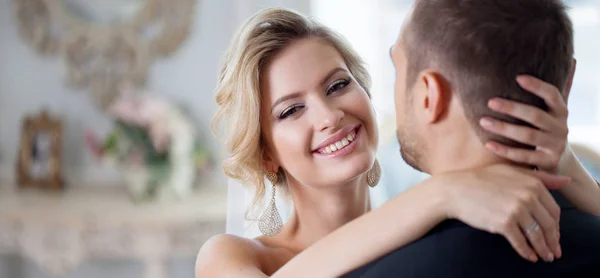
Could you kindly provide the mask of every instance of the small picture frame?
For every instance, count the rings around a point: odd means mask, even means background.
[[[60,120],[51,117],[44,109],[39,115],[33,116],[27,116],[22,122],[22,131],[20,151],[18,155],[17,170],[17,176],[19,188],[25,188],[29,187],[56,190],[62,190],[64,186],[61,172],[62,126]]]

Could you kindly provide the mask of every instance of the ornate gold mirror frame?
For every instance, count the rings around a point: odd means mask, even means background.
[[[197,0],[12,0],[20,35],[37,52],[44,55],[64,55],[67,73],[67,84],[76,89],[89,90],[93,100],[104,109],[118,94],[120,85],[127,84],[141,86],[145,84],[149,67],[155,59],[172,55],[186,39],[190,31]]]
[[[17,163],[17,176],[19,187],[24,188],[31,187],[58,190],[63,189],[62,166],[61,150],[62,144],[62,124],[60,120],[51,116],[44,109],[39,115],[33,116],[27,116],[22,123],[22,128],[21,145]]]

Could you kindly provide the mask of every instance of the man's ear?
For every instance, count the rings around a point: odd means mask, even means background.
[[[442,116],[446,113],[449,106],[450,97],[447,83],[443,77],[436,72],[427,71],[422,73],[419,78],[425,89],[426,93],[422,95],[422,99],[416,104],[423,107],[425,119],[428,123],[434,123],[440,120]]]
[[[574,57],[571,71],[566,83],[564,94],[564,100],[566,104],[568,104],[568,100],[569,98],[574,76],[576,69],[577,61]]]

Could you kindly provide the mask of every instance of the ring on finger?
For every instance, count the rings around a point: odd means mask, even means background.
[[[528,235],[535,232],[539,232],[540,230],[539,224],[535,221],[533,221],[533,223],[526,228],[525,229],[525,233]]]

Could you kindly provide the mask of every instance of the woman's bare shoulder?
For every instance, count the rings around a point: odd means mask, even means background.
[[[211,237],[201,248],[197,256],[195,269],[197,278],[202,277],[264,277],[260,264],[262,254],[265,248],[261,242],[255,239],[250,239],[227,234],[221,234]]]

